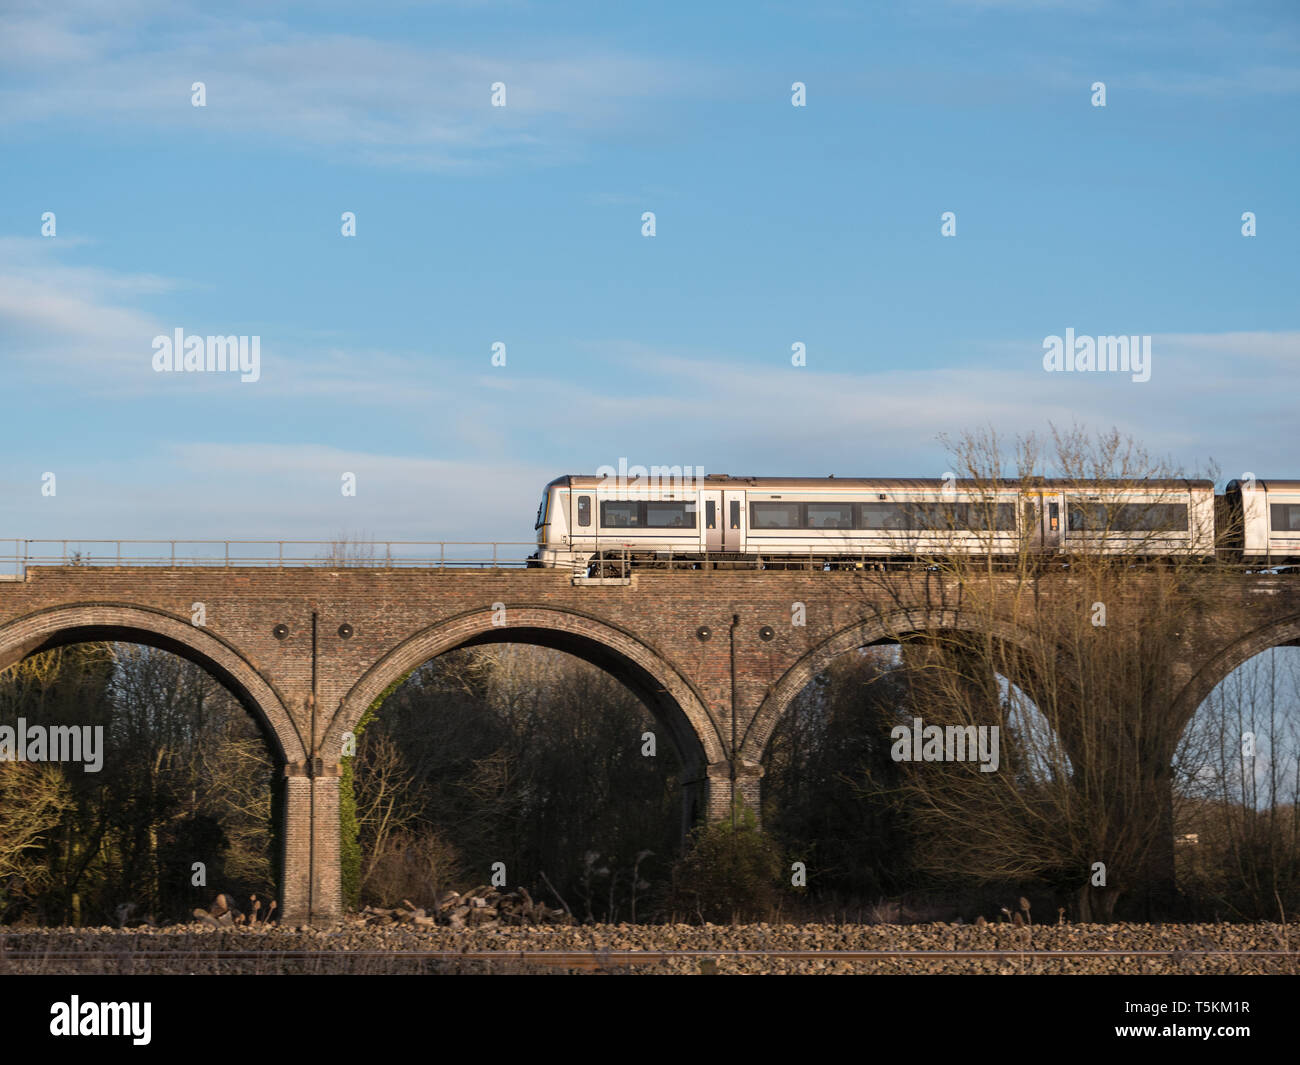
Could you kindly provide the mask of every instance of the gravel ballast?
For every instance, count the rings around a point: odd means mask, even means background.
[[[1296,951],[1300,935],[1288,936],[1293,927],[1272,923],[1233,925],[1062,925],[1015,927],[1009,924],[827,925],[582,925],[453,929],[406,924],[378,927],[355,917],[330,928],[168,926],[163,928],[11,929],[0,934],[0,973],[339,973],[599,971],[663,973],[1094,974],[1300,974],[1300,955],[1270,956],[1265,952]],[[698,954],[632,964],[620,954],[562,965],[509,956],[489,960],[411,958],[405,952],[599,952],[690,951]],[[917,957],[848,960],[829,955],[810,959],[728,954],[737,951],[900,951],[934,952]],[[1162,956],[1041,957],[1036,951],[1173,951]],[[1009,956],[982,958],[943,955],[953,951],[1013,951]],[[252,956],[222,959],[219,953],[233,951]]]

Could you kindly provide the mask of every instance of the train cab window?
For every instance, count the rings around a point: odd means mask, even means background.
[[[706,529],[717,529],[716,518],[716,502],[713,500],[707,500],[705,506],[705,513]]]
[[[1300,504],[1276,504],[1270,504],[1270,520],[1272,532],[1300,532]]]
[[[534,529],[541,529],[547,522],[548,515],[549,491],[545,491],[543,495],[538,511]]]
[[[696,508],[694,503],[686,502],[648,502],[646,506],[646,526],[653,528],[696,528]]]
[[[735,530],[739,530],[741,519],[740,502],[733,499],[730,503],[730,529]]]
[[[808,503],[806,510],[806,518],[805,527],[813,529],[853,529],[853,505],[849,503]]]
[[[580,527],[589,527],[591,524],[592,513],[591,512],[591,497],[587,495],[579,495],[577,502],[577,522]]]
[[[601,525],[606,528],[622,528],[641,527],[640,516],[640,503],[630,501],[602,501],[600,505],[601,515]]]
[[[801,527],[800,515],[801,507],[800,503],[768,502],[755,502],[750,504],[750,529],[796,529]],[[738,519],[738,503],[733,502],[734,514]]]

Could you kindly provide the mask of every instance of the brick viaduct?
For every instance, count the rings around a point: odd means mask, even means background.
[[[342,912],[339,854],[339,763],[344,737],[381,692],[419,665],[453,648],[492,642],[532,643],[571,652],[609,671],[639,695],[670,734],[684,762],[689,816],[725,817],[734,789],[757,804],[763,750],[794,695],[837,655],[904,634],[980,627],[936,597],[934,575],[887,575],[870,584],[854,573],[643,571],[627,581],[580,582],[562,571],[497,569],[269,568],[31,566],[22,579],[0,580],[0,670],[42,649],[91,640],[119,640],[153,645],[186,656],[219,678],[259,721],[284,775],[282,920],[330,920]],[[1216,576],[1215,609],[1186,638],[1173,677],[1178,695],[1170,712],[1187,718],[1225,674],[1268,647],[1300,644],[1300,580],[1293,576]],[[1024,622],[998,621],[996,635],[1016,643],[1025,639]],[[804,604],[805,625],[795,625],[795,603]],[[198,603],[204,606],[205,625],[191,623]]]

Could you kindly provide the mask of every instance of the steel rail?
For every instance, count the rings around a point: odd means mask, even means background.
[[[901,958],[916,959],[983,959],[1006,958],[1031,959],[1123,957],[1148,958],[1220,957],[1291,958],[1300,960],[1300,950],[1083,950],[936,950],[916,949],[894,950],[738,950],[732,949],[670,950],[482,950],[478,951],[444,950],[415,951],[351,950],[231,950],[206,951],[182,947],[173,950],[27,951],[0,950],[0,963],[14,961],[162,959],[191,960],[306,960],[344,958],[411,960],[437,960],[516,961],[564,964],[585,959],[630,964],[647,964],[676,959],[765,958],[800,960],[871,961]]]

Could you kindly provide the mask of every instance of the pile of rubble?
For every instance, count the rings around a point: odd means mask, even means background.
[[[265,924],[271,921],[278,902],[271,900],[265,908],[256,894],[250,896],[249,911],[245,913],[238,908],[230,897],[223,893],[218,895],[208,911],[197,907],[191,912],[196,921],[210,927],[244,926]]]
[[[366,906],[359,914],[366,924],[380,927],[404,924],[427,927],[443,925],[454,929],[572,923],[573,919],[565,909],[552,909],[543,902],[534,900],[524,887],[507,892],[483,885],[463,894],[451,890],[443,894],[430,912],[404,899],[402,906],[394,908]]]

